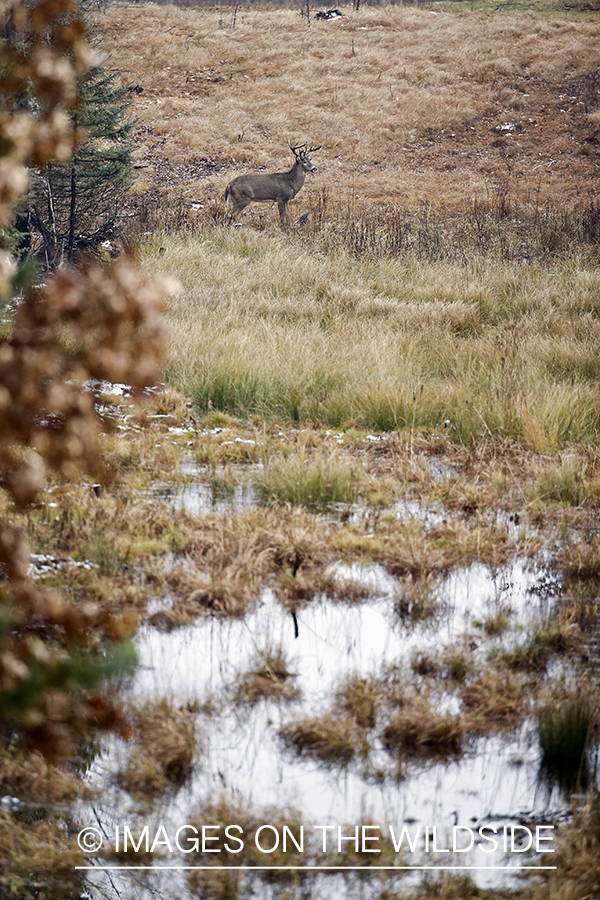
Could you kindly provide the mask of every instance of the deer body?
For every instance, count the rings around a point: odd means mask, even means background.
[[[226,190],[225,201],[232,204],[229,223],[252,202],[277,202],[281,225],[285,227],[289,225],[289,202],[293,199],[303,186],[307,172],[315,173],[317,170],[308,154],[320,148],[315,146],[308,151],[295,147],[290,147],[295,156],[295,163],[289,171],[280,173],[243,175],[237,177],[230,182]]]

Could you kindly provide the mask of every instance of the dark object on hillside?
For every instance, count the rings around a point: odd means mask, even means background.
[[[138,95],[142,94],[144,90],[142,86],[138,85],[132,85],[127,87],[127,92],[130,93],[134,93]]]
[[[342,12],[338,9],[331,9],[329,10],[316,12],[315,19],[325,20],[329,20],[336,19],[342,17]]]

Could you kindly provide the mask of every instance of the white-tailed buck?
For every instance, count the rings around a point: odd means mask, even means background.
[[[226,190],[225,201],[232,204],[229,223],[252,202],[277,202],[282,227],[289,226],[289,201],[293,199],[303,186],[307,172],[313,173],[317,171],[309,154],[319,150],[320,146],[305,149],[306,145],[293,146],[289,145],[295,157],[295,163],[289,171],[281,173],[244,175],[237,177],[230,182]]]

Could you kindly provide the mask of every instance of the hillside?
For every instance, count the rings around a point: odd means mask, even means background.
[[[287,143],[305,141],[323,145],[318,154],[319,173],[295,202],[299,211],[311,193],[326,191],[329,201],[418,206],[427,203],[452,211],[478,200],[509,197],[566,204],[599,196],[600,134],[598,49],[600,23],[592,14],[482,13],[462,7],[450,10],[409,6],[345,9],[343,18],[330,22],[313,21],[310,31],[298,10],[251,8],[203,9],[149,4],[111,5],[98,20],[103,50],[132,86],[132,111],[136,119],[137,192],[169,206],[182,200],[204,204],[221,196],[230,177],[250,169],[280,170],[292,163]]]

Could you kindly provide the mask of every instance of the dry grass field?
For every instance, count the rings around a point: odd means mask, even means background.
[[[215,8],[114,4],[98,19],[103,49],[132,86],[137,165],[132,204],[145,212],[146,269],[177,278],[183,286],[168,308],[172,337],[167,376],[203,410],[220,409],[234,415],[279,415],[296,422],[381,429],[448,427],[455,440],[516,438],[541,451],[553,451],[570,442],[593,442],[597,433],[597,347],[600,120],[599,24],[590,13],[509,12],[492,15],[469,8],[394,6],[345,10],[342,19],[308,25],[298,9]],[[287,144],[300,141],[322,145],[314,155],[319,168],[292,204],[292,222],[306,210],[308,225],[281,236],[276,209],[252,205],[242,215],[243,231],[224,229],[224,189],[235,173],[286,169],[293,159]]]
[[[598,197],[600,134],[598,51],[600,24],[592,15],[516,13],[489,15],[458,4],[455,8],[402,6],[353,9],[345,5],[342,19],[308,25],[299,10],[240,7],[235,15],[231,7],[204,8],[112,3],[98,21],[103,51],[140,92],[132,94],[137,163],[136,190],[153,192],[161,206],[180,199],[205,203],[220,198],[233,174],[253,170],[280,170],[292,163],[287,144],[302,141],[323,145],[315,160],[320,169],[295,202],[298,214],[306,207],[309,195],[324,191],[340,204],[399,204],[413,208],[424,203],[452,211],[499,194],[565,203]]]
[[[600,22],[592,11],[549,8],[536,1],[536,11],[449,4],[364,7],[335,21],[306,23],[299,9],[109,3],[95,13],[101,49],[131,89],[136,169],[126,211],[140,267],[174,286],[165,311],[170,336],[162,387],[150,390],[138,407],[123,386],[100,385],[95,399],[102,422],[103,482],[53,477],[39,503],[17,511],[2,499],[0,517],[26,532],[32,550],[30,578],[72,604],[123,614],[140,660],[138,671],[119,691],[128,727],[117,741],[89,743],[62,769],[10,742],[0,748],[0,897],[220,900],[327,898],[387,900],[580,900],[599,896],[600,610],[600,267]],[[446,778],[465,766],[464,820],[556,823],[555,870],[533,872],[520,882],[439,871],[410,882],[367,873],[331,880],[223,871],[183,873],[137,872],[107,841],[93,857],[76,849],[77,830],[90,822],[108,835],[126,816],[138,833],[150,816],[187,816],[187,822],[240,822],[253,834],[261,812],[241,802],[264,782],[272,822],[290,821],[283,789],[288,771],[296,772],[299,802],[331,795],[331,813],[345,823],[346,797],[356,795],[362,818],[380,789],[386,810],[408,814],[399,798],[412,795],[424,822],[430,800],[447,802],[447,821],[458,821],[458,804]],[[307,225],[280,230],[276,208],[249,207],[236,228],[224,224],[224,187],[237,173],[286,169],[293,161],[288,144],[321,144],[314,158],[319,169],[292,203],[292,221],[308,212]],[[141,850],[136,862],[207,863],[206,854],[153,857]],[[535,798],[522,804],[510,785],[531,774]],[[375,658],[352,654],[374,627]],[[131,868],[101,882],[99,864],[116,862]],[[256,866],[264,857],[251,851],[233,862]],[[356,864],[350,850],[330,861]],[[74,868],[90,861],[98,870],[90,875]]]
[[[145,261],[148,271],[177,277],[182,285],[167,306],[171,337],[167,366],[168,378],[202,411],[219,409],[238,417],[255,415],[336,428],[352,426],[385,431],[440,430],[460,444],[475,440],[518,440],[541,452],[553,452],[570,443],[595,443],[600,425],[598,401],[598,314],[600,286],[597,269],[580,269],[574,261],[550,266],[473,262],[465,264],[394,259],[356,258],[342,249],[326,254],[286,234],[216,227],[197,237],[160,236],[166,252],[158,259],[156,241],[148,245]]]

